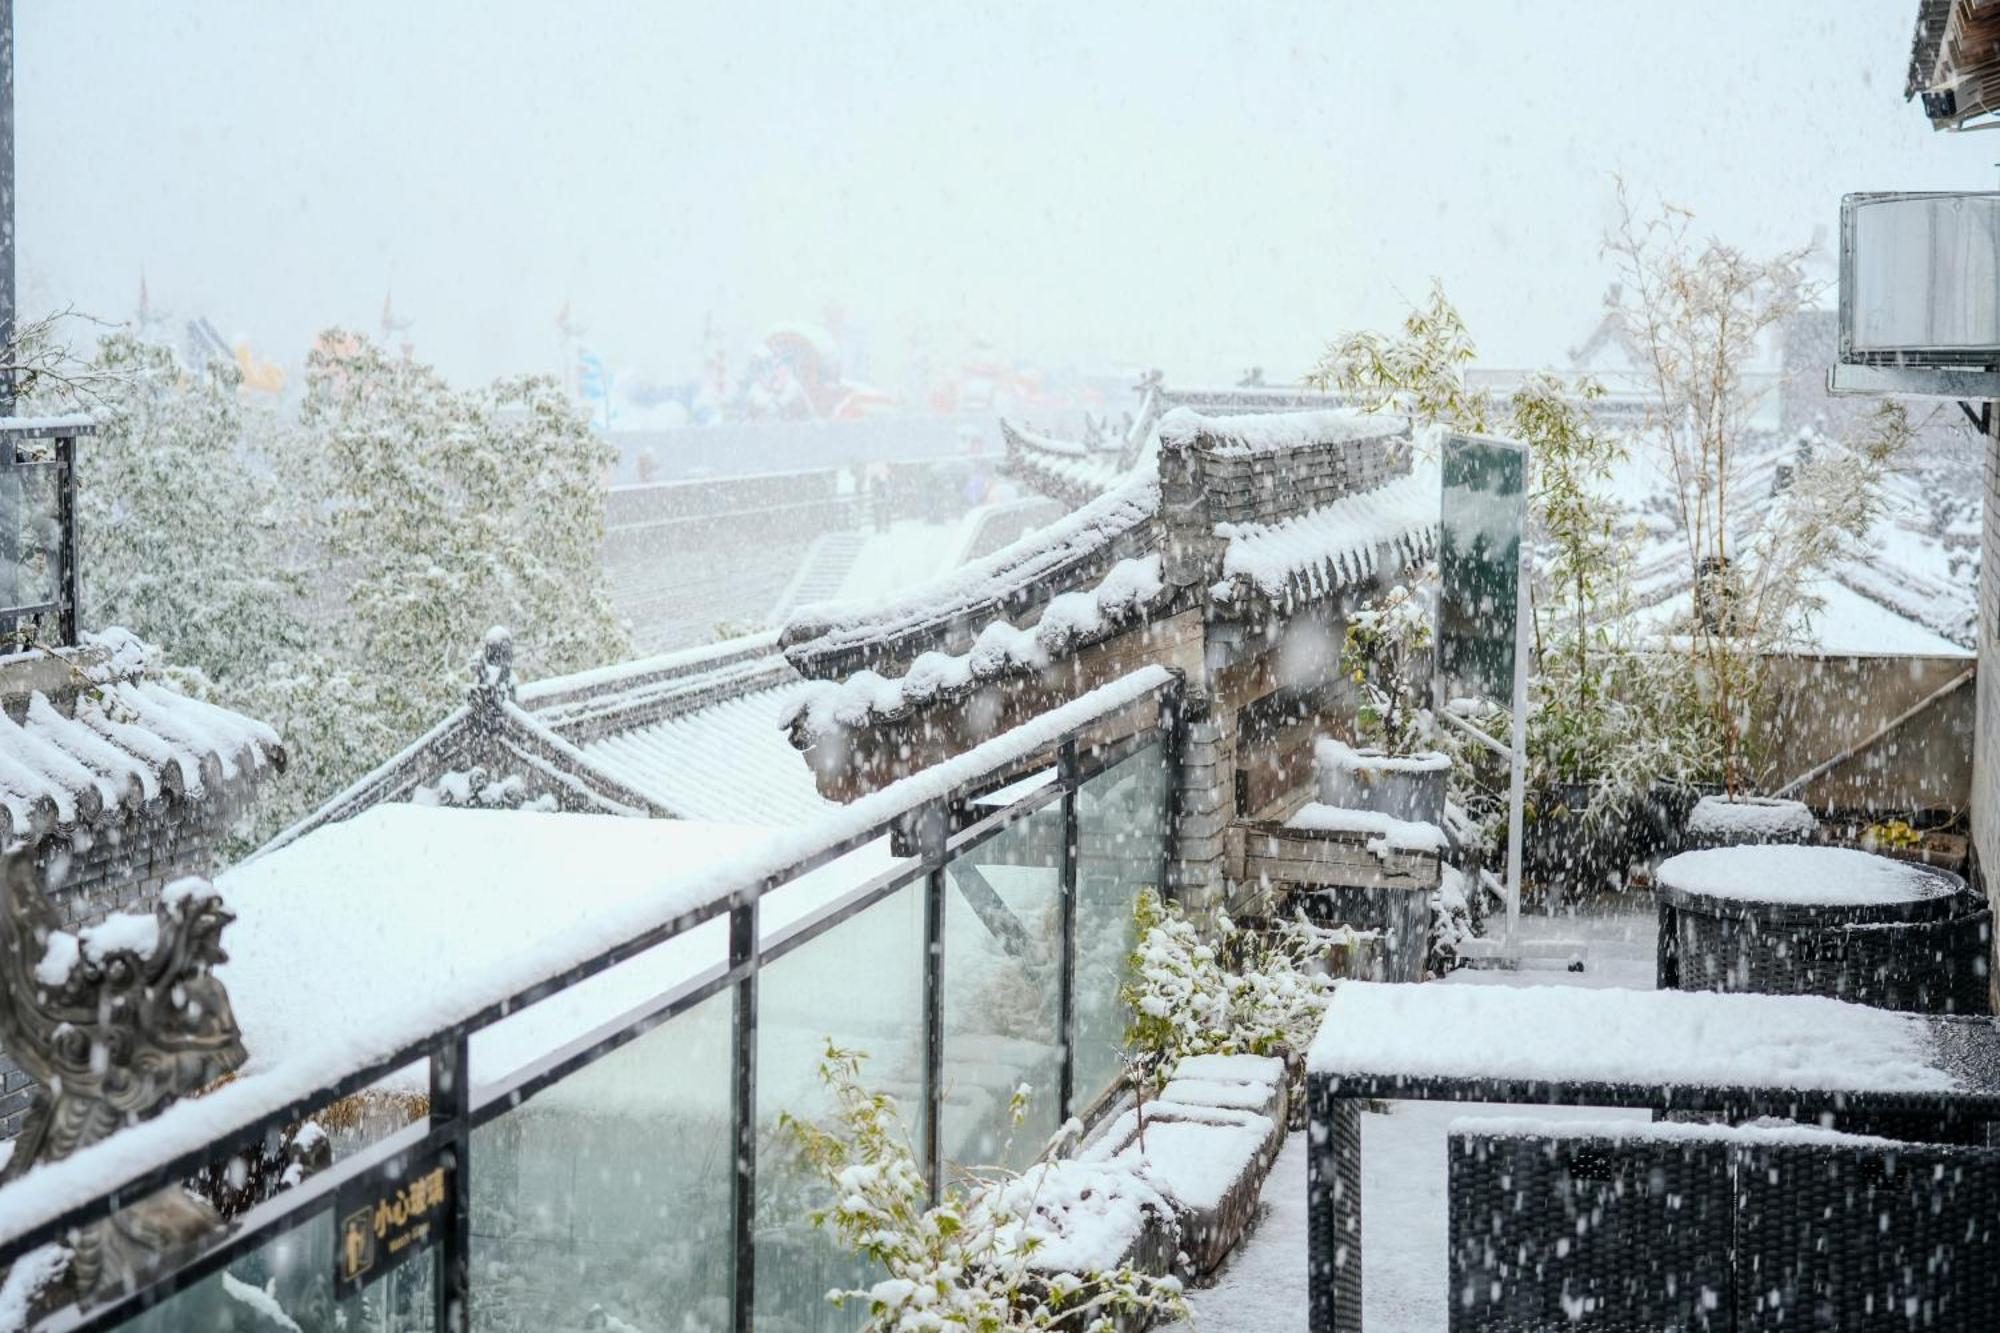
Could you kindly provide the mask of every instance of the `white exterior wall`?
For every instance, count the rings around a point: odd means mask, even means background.
[[[1990,437],[1985,449],[1982,530],[1982,554],[1978,594],[1980,667],[1976,679],[1976,716],[1971,801],[1971,827],[1978,868],[1989,900],[2000,910],[2000,668],[1995,656],[2000,640],[2000,453]],[[2000,966],[1995,967],[1993,975],[2000,980]],[[2000,945],[2000,932],[1996,932],[1996,945]]]

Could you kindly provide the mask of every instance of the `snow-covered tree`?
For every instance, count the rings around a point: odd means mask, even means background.
[[[37,400],[48,411],[87,405],[99,418],[99,436],[80,444],[79,487],[85,626],[125,625],[162,651],[161,669],[188,689],[272,723],[288,745],[288,775],[264,789],[248,837],[253,842],[295,821],[434,723],[463,696],[469,663],[490,625],[509,625],[524,674],[556,673],[617,660],[628,647],[605,594],[601,566],[602,482],[610,451],[579,419],[552,380],[520,377],[461,392],[421,363],[387,357],[363,339],[329,334],[312,358],[299,420],[244,401],[233,365],[183,366],[173,351],[120,332],[102,339],[83,379],[91,393],[66,392]]]
[[[376,713],[400,736],[412,737],[454,703],[465,686],[465,666],[493,624],[513,630],[517,667],[527,676],[559,673],[616,660],[629,648],[605,591],[601,562],[603,483],[614,453],[579,417],[558,384],[547,377],[517,376],[470,390],[455,389],[427,364],[388,355],[365,339],[336,330],[324,336],[310,358],[300,435],[284,466],[323,523],[328,564],[339,599],[331,610],[355,678],[373,688]]]
[[[288,552],[279,491],[263,452],[278,426],[269,410],[245,406],[239,395],[240,374],[232,363],[214,362],[199,370],[185,370],[171,350],[118,331],[102,340],[94,363],[106,386],[94,409],[99,433],[78,445],[79,520],[85,626],[125,625],[162,650],[187,684],[196,671],[223,695],[238,698],[263,677],[269,664],[306,651],[308,635],[301,613],[304,584]]]

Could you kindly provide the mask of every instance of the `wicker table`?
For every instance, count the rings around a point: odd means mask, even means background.
[[[1352,982],[1340,987],[1308,1057],[1310,1329],[1315,1333],[1348,1333],[1362,1328],[1361,1115],[1369,1099],[1415,1099],[1709,1111],[1736,1118],[1772,1116],[1808,1121],[1837,1114],[1928,1119],[1947,1132],[2000,1118],[2000,1032],[1990,1019],[1923,1016],[1810,997],[1604,990],[1567,987],[1500,988],[1430,984],[1414,986]]]
[[[1659,924],[1658,988],[1826,996],[1883,1007],[1930,1013],[1988,1014],[1990,912],[1954,873],[1847,848],[1767,845],[1683,853],[1664,862],[1657,871]]]

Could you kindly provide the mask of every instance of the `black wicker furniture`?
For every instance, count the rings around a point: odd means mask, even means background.
[[[1448,1139],[1449,1327],[1452,1333],[1511,1333],[1515,1330],[1616,1325],[1653,1330],[1711,1330],[1725,1327],[1733,1290],[1731,1236],[1733,1203],[1728,1145],[1717,1137],[1684,1132],[1692,1127],[1666,1125],[1660,1138],[1631,1135],[1619,1124],[1587,1129],[1525,1121],[1484,1123],[1476,1130],[1455,1130]]]
[[[1892,1142],[1793,1125],[1748,1127],[1614,1122],[1599,1125],[1524,1120],[1486,1122],[1449,1136],[1450,1320],[1451,1333],[1515,1333],[1531,1329],[1609,1328],[1701,1333],[1774,1329],[1995,1329],[2000,1321],[2000,1150]]]
[[[1360,1167],[1363,1113],[1370,1100],[1417,1099],[1711,1112],[1733,1122],[1768,1116],[1812,1124],[1824,1117],[1877,1117],[1930,1124],[1940,1137],[1973,1137],[2000,1117],[2000,1034],[1990,1019],[1918,1015],[1809,997],[1548,987],[1508,988],[1350,982],[1339,988],[1308,1056],[1309,1326],[1313,1333],[1354,1333],[1362,1328],[1363,1215]],[[1814,1257],[1803,1222],[1771,1210],[1783,1194],[1741,1196],[1739,1207],[1757,1222],[1753,1295],[1778,1292],[1771,1320],[1751,1327],[1866,1328],[1822,1319],[1818,1310],[1840,1308],[1828,1290],[1887,1289],[1885,1273],[1918,1283],[1901,1298],[1920,1303],[1947,1289],[1946,1275],[1894,1257],[1927,1244],[1908,1209],[1888,1205],[1894,1189],[1880,1196],[1855,1195],[1889,1227],[1863,1255]],[[1894,1181],[1906,1162],[1925,1172],[1958,1170],[1947,1149],[1896,1144],[1873,1166],[1856,1167],[1864,1180]],[[2000,1186],[1988,1186],[1983,1156],[1978,1170],[1961,1173],[1952,1216],[2000,1219]],[[1802,1209],[1831,1207],[1831,1192],[1800,1195]],[[1985,1329],[1999,1324],[1946,1321],[1913,1327]],[[1569,1324],[1552,1327],[1632,1327],[1614,1322]],[[1642,1295],[1651,1269],[1634,1271]]]
[[[1987,1014],[1991,913],[1951,872],[1846,848],[1764,845],[1683,853],[1661,864],[1657,874],[1660,943],[1657,984],[1664,989],[1824,995],[1887,1008],[1933,1013]]]

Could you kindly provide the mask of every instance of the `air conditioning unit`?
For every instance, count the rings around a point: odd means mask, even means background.
[[[1839,287],[1840,323],[1839,360],[1847,365],[1986,370],[2000,369],[2000,192],[1853,193],[1842,200]]]
[[[1969,121],[2000,110],[2000,0],[1924,0],[1920,6],[1906,96],[1922,98],[1924,111],[1935,129],[1959,129]]]

